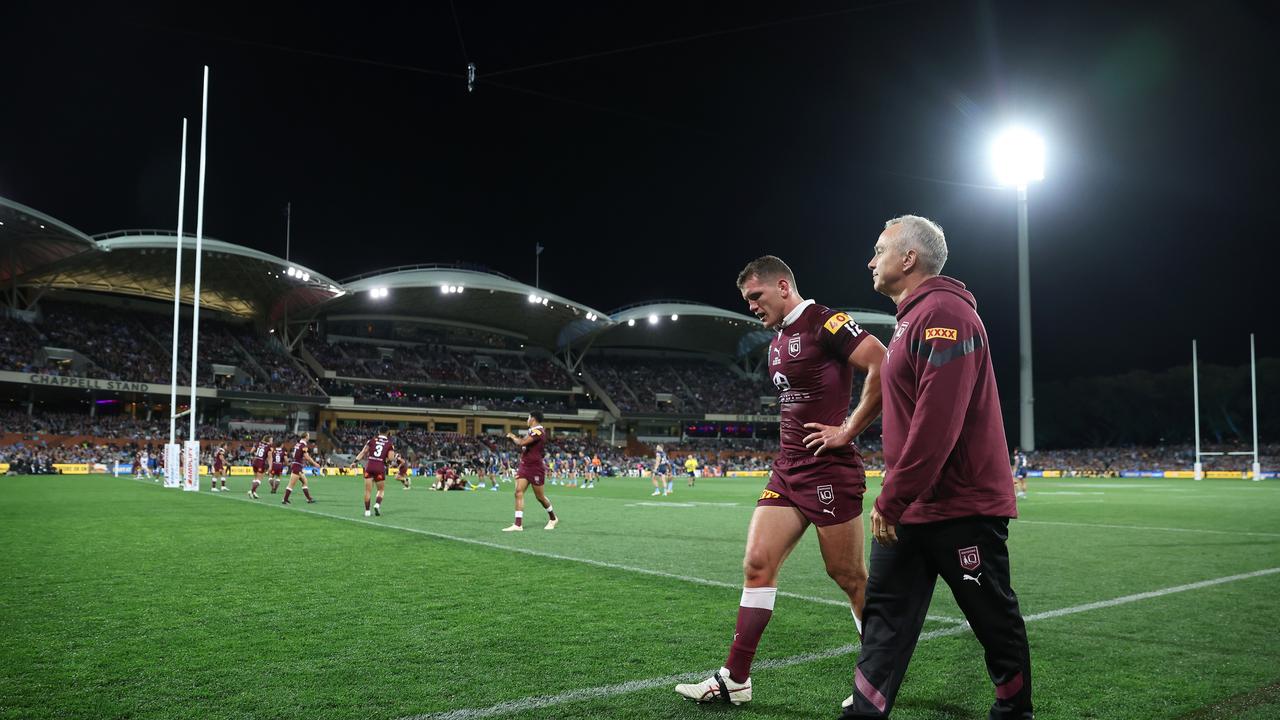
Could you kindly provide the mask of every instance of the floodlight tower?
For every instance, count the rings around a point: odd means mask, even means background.
[[[992,159],[997,178],[1002,186],[1016,186],[1018,193],[1018,259],[1019,277],[1020,439],[1020,448],[1025,451],[1033,451],[1035,447],[1031,335],[1028,215],[1027,187],[1030,182],[1044,179],[1044,141],[1039,136],[1023,128],[1009,128],[998,135],[992,145]]]

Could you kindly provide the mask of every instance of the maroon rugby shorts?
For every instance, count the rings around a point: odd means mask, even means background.
[[[836,525],[856,518],[862,513],[862,499],[866,488],[865,471],[859,459],[853,456],[814,456],[805,454],[790,456],[780,455],[774,462],[769,481],[758,499],[758,506],[796,507],[807,520],[818,526]]]

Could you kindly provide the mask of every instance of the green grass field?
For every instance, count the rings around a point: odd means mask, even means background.
[[[667,498],[650,498],[645,480],[606,480],[595,490],[548,488],[562,523],[554,532],[543,531],[545,515],[530,495],[524,534],[499,533],[511,520],[511,493],[406,491],[389,482],[383,518],[364,519],[360,485],[353,477],[315,480],[316,505],[279,506],[279,496],[245,497],[248,478],[234,478],[232,494],[187,493],[129,479],[82,477],[0,477],[0,717],[9,718],[779,718],[834,717],[849,688],[855,653],[853,625],[809,535],[782,571],[780,598],[753,670],[755,701],[742,707],[695,706],[670,690],[680,677],[699,679],[723,661],[734,628],[745,528],[763,479],[704,480]],[[1011,531],[1014,582],[1029,624],[1038,718],[1276,718],[1280,709],[1280,483],[1240,481],[1036,480]],[[976,639],[953,619],[961,617],[944,586],[938,590],[894,718],[983,718],[992,696]]]

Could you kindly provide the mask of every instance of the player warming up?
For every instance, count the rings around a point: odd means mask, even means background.
[[[670,478],[671,469],[669,460],[663,445],[659,444],[655,446],[655,455],[652,473],[654,489],[652,496],[665,495],[671,495],[673,483]]]
[[[226,476],[228,471],[226,457],[226,450],[225,446],[219,446],[214,452],[212,467],[211,484],[211,492],[227,491]],[[221,488],[218,487],[219,480],[221,484]]]
[[[296,483],[301,483],[302,490],[309,504],[315,502],[311,495],[304,472],[304,466],[309,465],[314,466],[318,464],[309,454],[309,432],[302,432],[292,449],[293,457],[289,468],[290,476],[288,484],[285,489],[282,504],[286,505],[291,504],[290,496]]]
[[[776,333],[768,348],[767,373],[779,392],[781,447],[750,522],[744,559],[744,585],[733,639],[724,667],[703,682],[677,685],[676,692],[694,701],[741,703],[752,700],[751,664],[774,607],[779,569],[811,524],[815,526],[827,573],[848,596],[856,629],[860,635],[867,571],[863,558],[863,526],[860,518],[865,482],[863,461],[853,441],[879,415],[881,405],[879,371],[886,350],[880,341],[860,328],[849,316],[800,297],[792,271],[781,259],[766,255],[749,263],[738,276],[738,287],[751,312]],[[858,404],[848,417],[854,371],[867,374]]]
[[[403,452],[398,452],[396,456],[397,480],[402,483],[403,489],[407,490],[411,489],[411,481],[409,471],[409,463]]]
[[[377,491],[376,498],[372,506],[372,512],[379,516],[384,493],[384,485],[388,467],[395,457],[394,444],[387,434],[386,428],[379,428],[378,433],[368,441],[355,458],[356,462],[365,461],[363,476],[365,487],[364,495],[365,517],[370,516],[370,498],[373,487],[376,483]]]
[[[546,472],[543,456],[546,432],[541,424],[543,415],[540,411],[532,411],[527,418],[528,434],[523,437],[508,432],[506,437],[516,443],[521,452],[520,462],[516,472],[515,485],[515,518],[513,524],[503,529],[503,532],[523,532],[524,493],[529,486],[533,486],[535,496],[546,511],[549,519],[544,529],[553,531],[559,522],[553,508],[544,491]]]
[[[257,489],[260,485],[267,470],[267,465],[272,449],[272,436],[264,436],[255,446],[252,455],[252,466],[254,477],[251,488],[248,493],[251,498],[258,499]]]
[[[271,460],[269,474],[269,482],[271,486],[271,493],[276,495],[285,468],[286,452],[283,443],[279,445],[273,445],[271,452]]]

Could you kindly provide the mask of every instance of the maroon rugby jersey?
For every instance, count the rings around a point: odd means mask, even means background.
[[[378,435],[367,441],[365,448],[367,452],[366,458],[371,461],[387,462],[394,447],[392,440],[385,435]]]
[[[285,448],[281,445],[275,446],[271,449],[272,460],[273,465],[283,465],[285,460],[286,454]]]
[[[254,459],[265,460],[272,446],[264,441],[259,441],[256,445],[253,454]]]
[[[215,452],[214,462],[217,464],[223,464],[225,457],[225,447],[218,447]]]
[[[293,451],[293,462],[300,464],[305,462],[305,456],[307,452],[308,444],[307,440],[299,439],[295,444]]]
[[[848,362],[849,356],[869,335],[847,315],[807,299],[790,314],[769,347],[767,374],[779,393],[781,450],[783,454],[812,454],[802,441],[811,431],[804,429],[804,424],[813,422],[838,426],[846,420],[851,400],[853,369]],[[858,454],[851,444],[845,449],[823,454]]]
[[[529,436],[533,438],[533,441],[522,448],[521,465],[539,465],[543,464],[543,458],[545,435],[545,431],[542,425],[536,425],[529,430]]]

